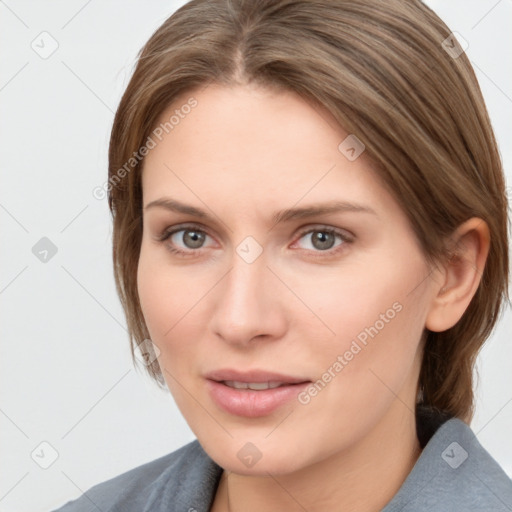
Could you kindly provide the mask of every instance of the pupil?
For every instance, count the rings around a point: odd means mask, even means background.
[[[318,231],[313,234],[313,246],[318,249],[323,250],[330,249],[334,244],[334,234],[330,233]]]

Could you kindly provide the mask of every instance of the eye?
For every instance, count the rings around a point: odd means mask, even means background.
[[[173,229],[169,228],[163,231],[157,238],[159,242],[166,242],[166,248],[171,252],[183,256],[192,256],[200,252],[200,250],[207,247],[206,243],[208,239],[213,240],[204,230],[194,226],[180,226]],[[334,254],[343,249],[346,244],[352,242],[352,237],[339,230],[329,227],[318,227],[302,232],[299,239],[294,245],[298,245],[300,249],[321,253]]]
[[[333,228],[322,227],[308,230],[308,231],[302,233],[297,244],[302,240],[306,241],[304,242],[301,248],[308,250],[312,250],[316,252],[336,252],[338,247],[350,242],[351,240],[349,236]]]
[[[172,253],[186,254],[190,254],[203,247],[207,239],[211,238],[206,232],[195,227],[182,227],[170,230],[165,230],[157,239],[162,242],[169,241],[168,248]]]

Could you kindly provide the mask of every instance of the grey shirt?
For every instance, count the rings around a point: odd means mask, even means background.
[[[456,512],[461,511],[512,512],[512,481],[479,442],[469,426],[460,420],[453,418],[446,421],[431,435],[414,467],[394,497],[381,512]],[[216,491],[223,470],[205,453],[197,440],[172,453],[135,468],[107,481],[94,486],[76,500],[69,501],[56,512],[208,512]]]

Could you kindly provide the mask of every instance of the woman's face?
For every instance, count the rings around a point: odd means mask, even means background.
[[[143,175],[143,235],[138,272],[140,303],[152,340],[161,352],[158,360],[168,386],[188,424],[211,457],[226,469],[243,474],[281,474],[295,471],[332,456],[358,451],[373,434],[381,443],[388,431],[414,424],[414,405],[421,358],[420,341],[434,288],[433,278],[402,209],[376,178],[362,146],[339,127],[327,111],[310,105],[293,93],[243,86],[232,88],[210,85],[206,89],[182,96],[161,118],[167,128],[158,130],[145,161]]]

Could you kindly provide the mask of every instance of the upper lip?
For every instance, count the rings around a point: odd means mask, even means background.
[[[301,378],[263,370],[258,370],[242,371],[231,369],[218,369],[205,374],[205,378],[219,382],[228,381],[232,381],[252,383],[278,382],[288,384],[295,384],[299,383],[310,382],[309,379]]]

